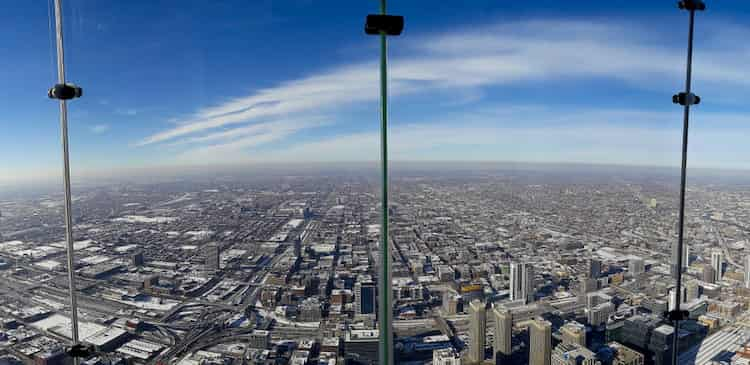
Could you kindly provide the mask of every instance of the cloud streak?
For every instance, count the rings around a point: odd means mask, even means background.
[[[636,23],[617,23],[598,21],[563,21],[543,19],[489,25],[448,34],[416,36],[402,44],[404,51],[392,59],[389,73],[390,91],[393,95],[424,95],[444,91],[469,95],[469,104],[483,97],[475,89],[537,81],[602,79],[622,82],[644,90],[678,90],[683,76],[684,48],[670,46],[666,39],[659,39],[653,34],[671,35]],[[368,61],[340,66],[298,79],[288,81],[209,107],[197,110],[186,118],[172,123],[170,128],[142,139],[137,145],[142,146],[169,143],[173,146],[192,146],[180,155],[180,159],[213,160],[231,155],[238,160],[263,156],[270,159],[320,156],[330,150],[335,158],[361,156],[364,149],[378,139],[371,132],[352,133],[300,144],[293,148],[268,154],[257,151],[258,147],[285,140],[298,133],[323,126],[305,119],[307,115],[322,116],[333,122],[340,111],[355,104],[377,100],[377,65]],[[564,114],[553,120],[547,111],[534,109],[531,113],[517,112],[503,117],[506,128],[479,126],[468,129],[426,125],[436,121],[428,120],[394,129],[395,143],[431,149],[454,145],[490,145],[497,142],[532,141],[536,138],[564,140],[568,148],[585,143],[614,153],[613,146],[621,146],[625,150],[634,146],[623,146],[617,137],[605,144],[581,137],[579,133],[600,133],[604,140],[621,133],[648,141],[647,135],[662,135],[658,128],[666,119],[656,113],[615,110],[603,111],[587,110],[588,125],[580,121],[581,115]],[[696,74],[696,82],[707,88],[722,91],[728,84],[732,90],[749,88],[750,82],[742,60],[721,49],[715,49],[695,61],[701,72]],[[520,120],[551,125],[540,129],[512,127]],[[722,33],[720,27],[715,25],[704,31],[710,38]],[[750,34],[744,27],[732,27],[733,36]],[[655,123],[652,127],[623,127],[634,121],[644,124]],[[579,158],[603,159],[603,155],[592,156],[580,150]],[[408,159],[407,149],[398,147],[394,154]],[[314,146],[322,152],[300,151],[304,146]],[[517,139],[487,139],[491,136],[513,136]],[[574,124],[574,128],[558,127],[560,123]],[[242,153],[254,150],[253,156]],[[596,124],[607,120],[609,125]],[[456,100],[442,100],[447,104]]]
[[[107,124],[98,124],[90,127],[90,129],[91,133],[96,134],[101,134],[107,132],[110,128],[111,127]]]

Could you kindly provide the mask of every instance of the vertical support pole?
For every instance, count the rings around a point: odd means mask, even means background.
[[[67,261],[71,312],[72,334],[72,346],[79,345],[78,321],[78,317],[76,295],[76,288],[74,274],[74,242],[72,230],[72,212],[69,158],[68,135],[67,105],[65,99],[59,99],[60,111],[60,115],[63,169],[65,230],[67,247]],[[55,20],[58,84],[65,84],[65,72],[62,15],[62,0],[54,0],[55,10]],[[79,364],[79,358],[73,357],[74,364]]]
[[[674,330],[672,348],[672,364],[677,365],[679,357],[679,322],[683,319],[683,315],[681,307],[682,295],[682,274],[684,243],[685,196],[686,190],[686,175],[688,146],[690,105],[699,101],[691,92],[692,55],[693,51],[694,23],[695,9],[703,10],[706,7],[702,4],[697,4],[692,1],[680,2],[680,7],[689,10],[689,18],[688,41],[686,68],[686,76],[684,97],[680,103],[684,105],[682,139],[681,174],[679,200],[678,235],[675,276],[676,284],[675,288],[676,292],[676,300],[674,312],[672,316]],[[679,94],[677,99],[680,100]]]
[[[379,278],[379,304],[378,308],[379,326],[379,352],[378,356],[380,365],[393,365],[393,358],[392,303],[391,299],[392,293],[389,235],[389,191],[387,133],[388,135],[387,110],[387,35],[382,29],[379,36],[380,40],[380,88],[381,110],[381,158],[382,188],[381,192],[382,220]],[[381,0],[380,11],[382,15],[386,15],[386,0]]]

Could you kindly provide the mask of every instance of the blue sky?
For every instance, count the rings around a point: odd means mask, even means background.
[[[85,97],[70,104],[71,157],[73,177],[112,173],[132,168],[256,162],[316,161],[361,161],[378,159],[378,41],[362,33],[364,15],[378,10],[378,1],[127,1],[66,0],[64,9],[68,79],[84,87]],[[682,109],[670,103],[671,95],[683,88],[687,14],[676,9],[673,1],[635,3],[631,1],[522,2],[472,1],[447,3],[391,0],[390,12],[407,16],[404,36],[390,40],[391,146],[393,160],[477,160],[678,165]],[[47,3],[18,0],[0,12],[0,44],[4,45],[0,104],[0,183],[18,183],[34,179],[60,178],[58,107],[44,93],[55,82],[53,48]],[[697,15],[694,89],[704,100],[693,112],[690,166],[750,169],[748,104],[743,98],[750,90],[749,4],[738,1],[708,2],[709,11]]]

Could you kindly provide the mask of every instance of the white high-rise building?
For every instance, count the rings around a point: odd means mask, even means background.
[[[470,323],[470,341],[469,358],[470,362],[478,364],[482,362],[484,358],[486,339],[486,308],[484,303],[478,300],[475,300],[470,303],[469,311]]]
[[[545,320],[539,319],[534,319],[529,326],[530,347],[529,345],[529,365],[550,365],[552,348],[551,343],[551,323]]]
[[[744,264],[745,268],[744,277],[744,284],[745,288],[749,288],[750,290],[750,255],[749,255],[745,257]]]
[[[609,316],[615,312],[615,307],[613,303],[609,302],[598,304],[592,308],[588,310],[588,319],[589,323],[592,327],[596,327],[601,326],[606,324]]]
[[[493,353],[494,354],[493,358],[497,357],[498,353],[508,356],[511,355],[512,347],[511,341],[512,337],[512,316],[509,310],[498,306],[495,306],[492,311],[495,323],[495,327]]]
[[[629,260],[629,265],[628,269],[630,273],[634,276],[640,275],[641,274],[645,272],[645,264],[643,258],[639,257],[634,257]]]
[[[723,253],[718,250],[714,250],[711,254],[711,266],[714,271],[714,281],[717,282],[722,280],[723,276]]]
[[[675,310],[677,310],[677,293],[676,288],[671,288],[669,291],[669,296],[668,307],[670,311]],[[681,297],[681,303],[679,304],[683,304],[687,302],[688,295],[687,291],[688,291],[687,285],[681,287],[682,294]]]
[[[527,263],[511,263],[510,268],[510,300],[524,300],[525,303],[533,302],[535,293],[534,278],[534,272],[532,266]]]
[[[677,242],[672,245],[672,261],[670,266],[672,275],[676,275],[676,270],[677,260],[679,253]],[[687,244],[683,244],[682,257],[682,263],[683,273],[689,265],[689,247]]]

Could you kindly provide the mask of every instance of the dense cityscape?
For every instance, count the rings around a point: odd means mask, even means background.
[[[682,293],[674,290],[677,195],[677,171],[653,168],[532,165],[484,166],[398,169],[390,182],[390,236],[395,358],[401,364],[511,364],[554,365],[573,364],[660,365],[669,363],[675,330],[663,314],[678,304],[690,314],[678,331],[680,364],[750,363],[748,307],[750,296],[750,178],[697,178],[689,181]],[[374,364],[378,360],[377,287],[381,225],[380,182],[377,170],[349,170],[333,174],[280,174],[80,187],[74,189],[75,269],[81,341],[93,350],[85,364],[291,364]],[[0,195],[0,363],[59,364],[71,362],[65,351],[71,339],[70,301],[68,289],[62,196],[58,193]]]

